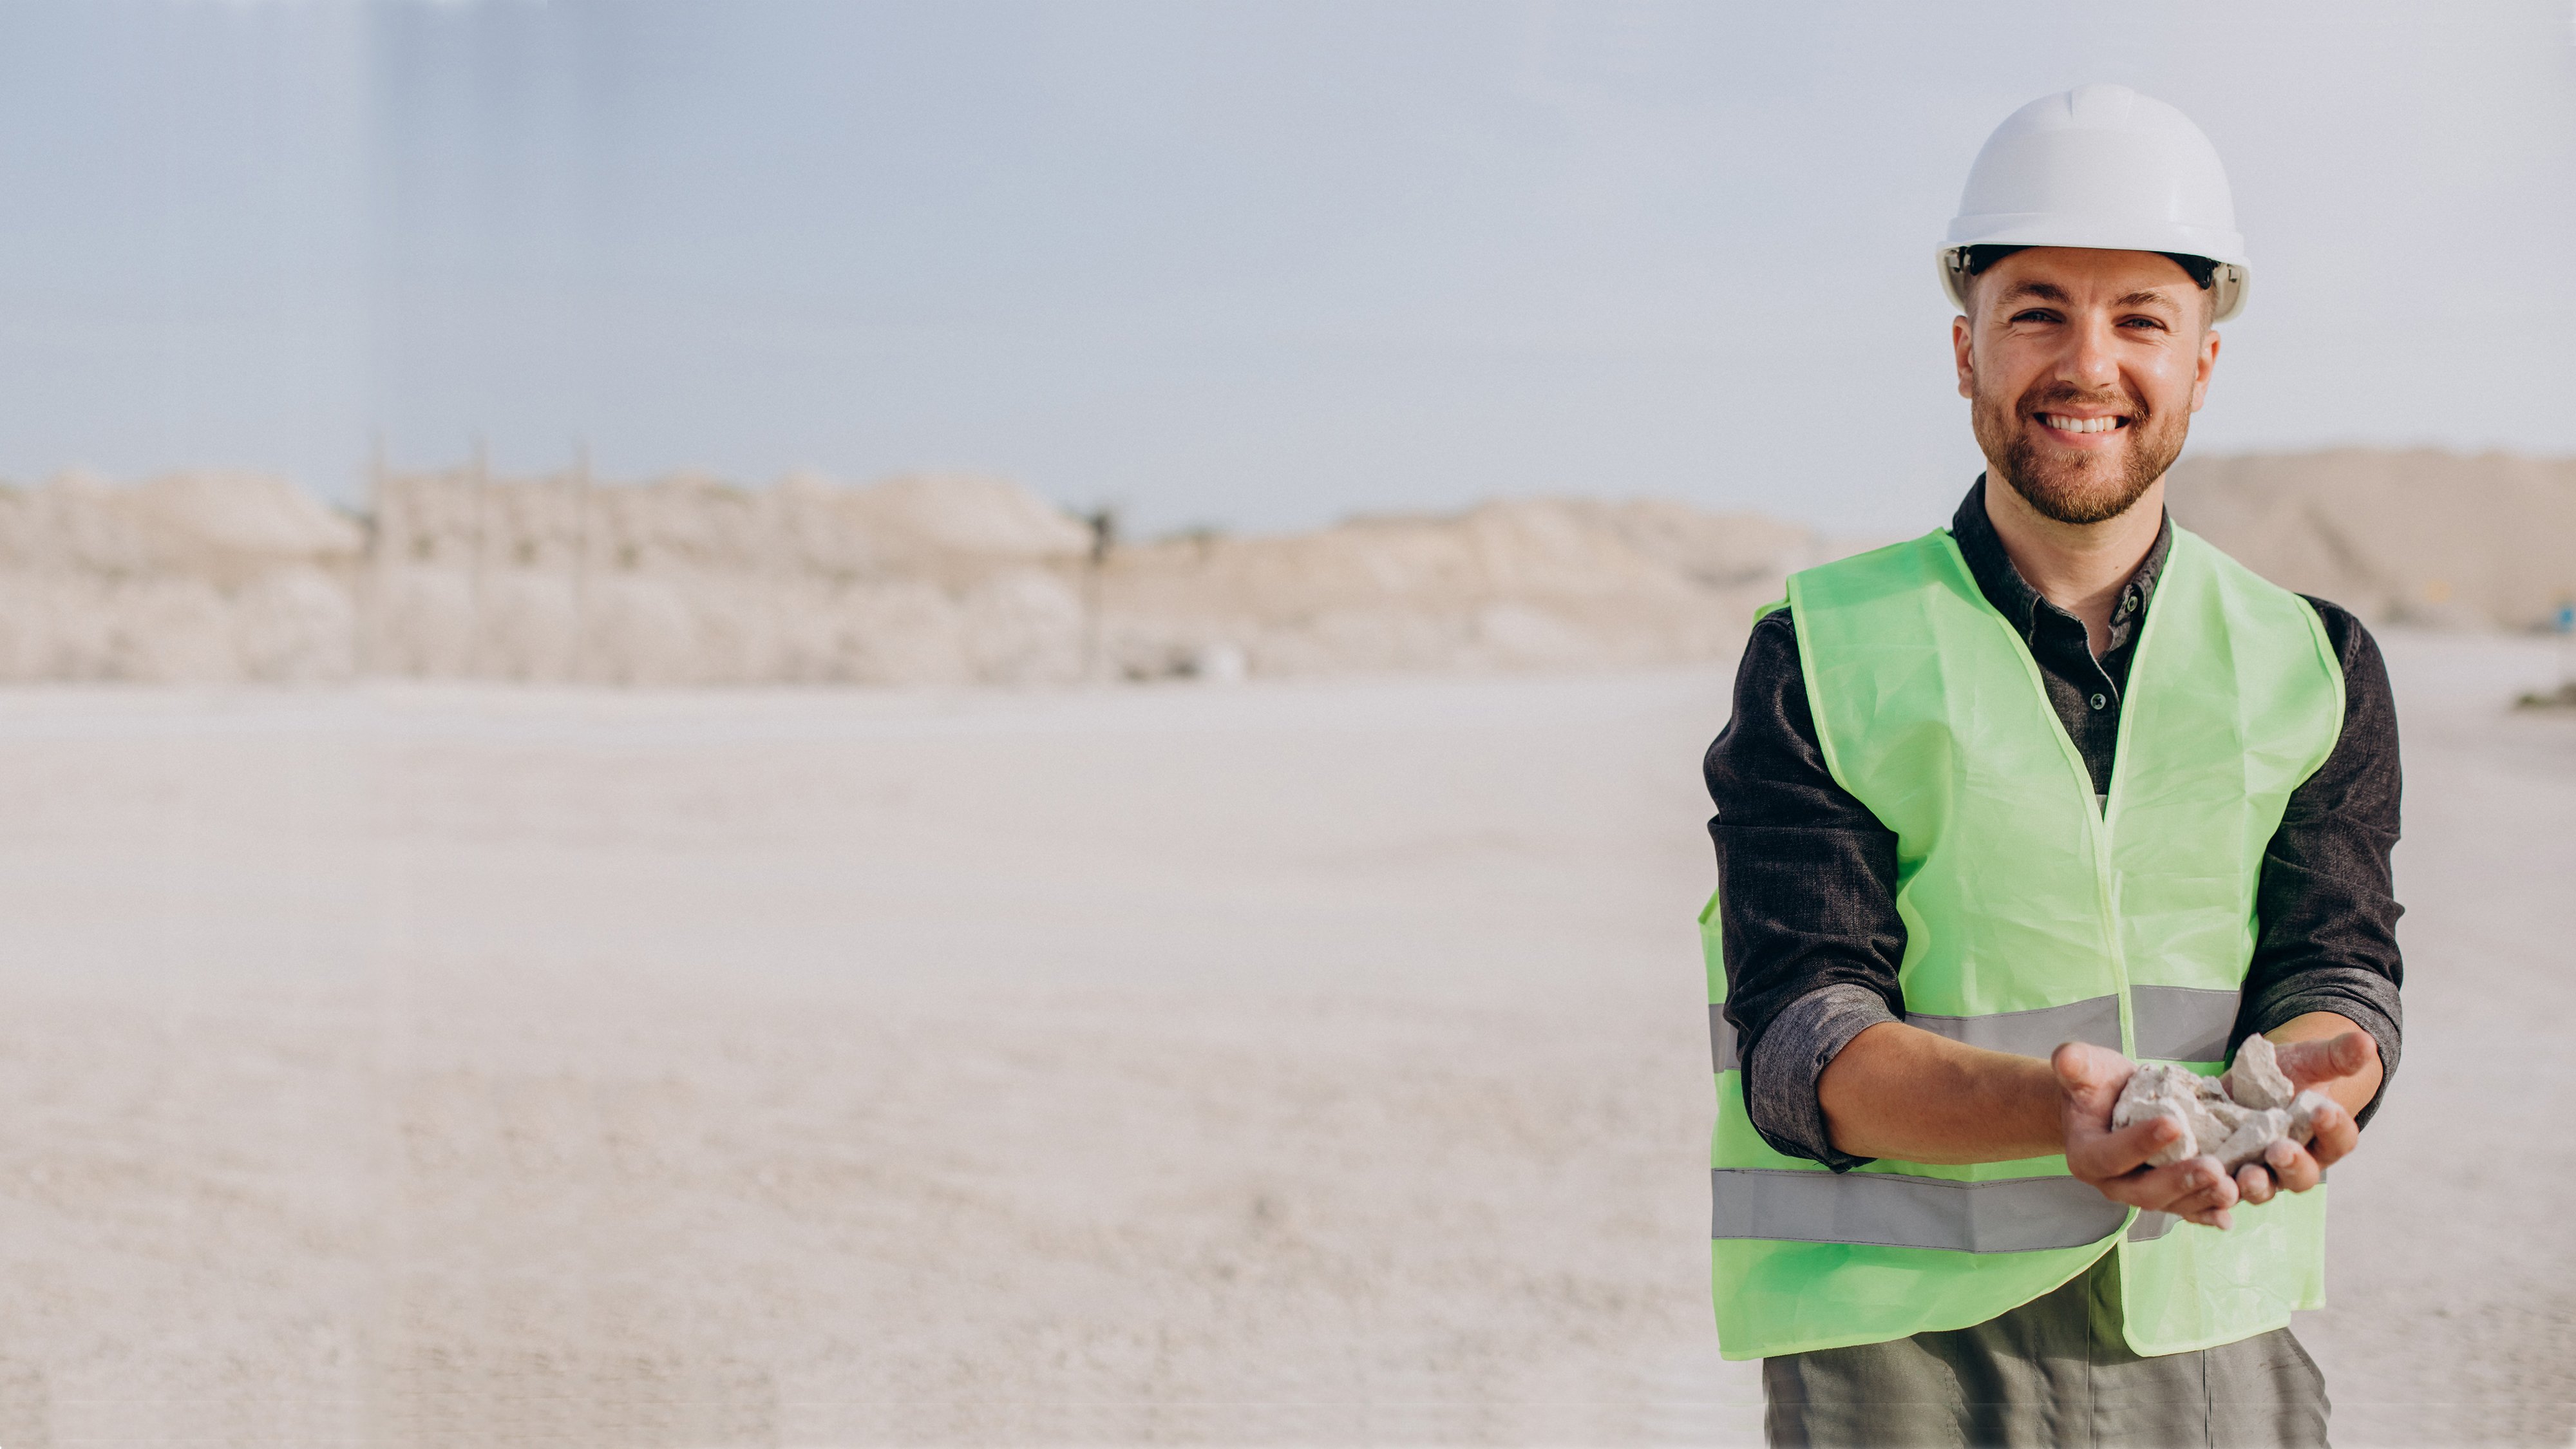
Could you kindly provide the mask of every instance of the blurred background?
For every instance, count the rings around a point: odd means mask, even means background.
[[[1693,915],[1711,882],[1698,772],[1747,622],[1790,570],[1944,522],[1977,471],[1931,256],[1983,137],[2022,102],[2087,81],[2125,82],[2195,117],[2229,166],[2255,280],[2172,488],[2175,516],[2275,579],[2357,609],[2386,644],[2407,729],[2409,1052],[2366,1151],[2336,1173],[2335,1303],[2299,1330],[2328,1368],[2346,1443],[2568,1443],[2576,1425],[2576,1273],[2556,1203],[2575,1181],[2562,954],[2576,779],[2576,18],[2565,0],[2355,4],[1138,3],[606,0],[14,0],[0,23],[0,1264],[0,1443],[560,1444],[1753,1442],[1759,1383],[1718,1359],[1705,1296],[1707,1051]]]

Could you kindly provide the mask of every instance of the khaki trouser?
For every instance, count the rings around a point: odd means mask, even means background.
[[[2180,1446],[2324,1446],[2329,1410],[2322,1374],[2287,1328],[2200,1352],[2141,1359],[2123,1341],[2116,1254],[2106,1254],[2093,1268],[2048,1295],[1968,1329],[1923,1333],[1898,1341],[1773,1357],[1764,1361],[1768,1439],[1774,1446],[1981,1446],[2163,1449]]]

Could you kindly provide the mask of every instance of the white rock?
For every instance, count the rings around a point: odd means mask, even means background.
[[[2176,1103],[2162,1102],[2153,1105],[2139,1120],[2151,1117],[2169,1117],[2182,1129],[2176,1139],[2147,1157],[2146,1165],[2153,1167],[2168,1166],[2199,1154],[2199,1146],[2189,1113]]]
[[[2197,1099],[2192,1103],[2194,1133],[2203,1155],[2220,1156],[2220,1147],[2235,1138],[2252,1113],[2222,1097]]]
[[[2237,1104],[2256,1109],[2286,1109],[2295,1093],[2291,1082],[2278,1066],[2276,1048],[2265,1038],[2257,1034],[2249,1036],[2239,1048],[2235,1061],[2224,1075],[2223,1084],[2228,1096]]]
[[[2157,1117],[2170,1117],[2184,1128],[2178,1140],[2149,1158],[2149,1166],[2164,1166],[2198,1155],[2214,1157],[2227,1172],[2260,1160],[2273,1142],[2287,1139],[2304,1145],[2312,1138],[2315,1113],[2330,1099],[2315,1091],[2293,1092],[2272,1045],[2259,1035],[2247,1038],[2224,1077],[2206,1077],[2174,1064],[2150,1062],[2138,1066],[2113,1107],[2112,1127],[2126,1128]]]
[[[2200,1140],[2198,1125],[2205,1115],[2200,1110],[2197,1082],[2204,1080],[2180,1067],[2164,1063],[2144,1063],[2136,1069],[2113,1109],[2113,1127],[2126,1128],[2155,1117],[2170,1117],[2182,1127],[2181,1137],[2149,1158],[2150,1166],[2166,1166],[2198,1154]]]
[[[2270,1145],[2288,1136],[2289,1113],[2277,1108],[2246,1112],[2231,1135],[2206,1152],[2217,1159],[2223,1168],[2231,1174],[2242,1165],[2261,1160]]]

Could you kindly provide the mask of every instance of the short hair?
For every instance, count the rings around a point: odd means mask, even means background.
[[[1963,271],[1969,277],[1976,277],[2010,255],[2031,247],[2022,245],[1976,244],[1965,248]],[[2209,258],[2185,253],[2162,252],[2158,254],[2176,263],[2190,276],[2201,290],[2208,291],[2213,287],[2215,272],[2219,263]]]

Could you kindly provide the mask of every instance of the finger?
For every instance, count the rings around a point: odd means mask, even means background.
[[[2213,1157],[2199,1156],[2166,1166],[2137,1171],[2095,1186],[2114,1200],[2151,1210],[2184,1215],[2204,1208],[2230,1206],[2235,1200],[2234,1185]]]
[[[2238,1185],[2214,1158],[2204,1155],[2161,1168],[2143,1169],[2111,1182],[2095,1184],[2106,1196],[2150,1210],[2165,1212],[2198,1224],[2223,1229],[2232,1225],[2231,1207],[2239,1200]]]
[[[2240,1198],[2238,1181],[2224,1173],[2214,1159],[2204,1157],[2196,1160],[2207,1165],[2215,1181],[2201,1190],[2189,1194],[2172,1204],[2167,1210],[2189,1221],[2223,1230],[2232,1226],[2233,1218],[2230,1209]]]
[[[2377,1042],[2365,1032],[2354,1029],[2324,1040],[2295,1043],[2279,1049],[2278,1064],[2297,1089],[2360,1075],[2378,1060]]]
[[[2125,1177],[2145,1165],[2150,1157],[2178,1140],[2183,1128],[2170,1117],[2159,1117],[2101,1134],[2071,1133],[2067,1153],[2070,1172],[2091,1183]]]
[[[2314,1187],[2322,1178],[2322,1169],[2313,1156],[2293,1142],[2284,1139],[2273,1143],[2265,1151],[2265,1165],[2282,1190],[2293,1192],[2304,1192]]]
[[[2193,1160],[2207,1169],[2195,1179],[2200,1185],[2171,1204],[2164,1210],[2199,1221],[2206,1221],[2209,1214],[2222,1213],[2240,1200],[2239,1184],[2213,1158],[2203,1157]]]
[[[2274,1177],[2264,1164],[2246,1163],[2238,1169],[2235,1178],[2241,1200],[2247,1204],[2258,1205],[2269,1201],[2275,1193]]]
[[[2320,1167],[2328,1167],[2355,1149],[2358,1144],[2358,1127],[2351,1115],[2338,1103],[2330,1102],[2318,1108],[2312,1119],[2312,1139],[2306,1150]]]

